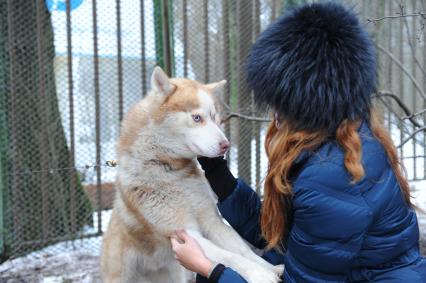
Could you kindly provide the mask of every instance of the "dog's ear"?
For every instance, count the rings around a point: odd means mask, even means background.
[[[168,95],[172,94],[175,90],[176,86],[171,83],[169,78],[165,72],[158,66],[156,66],[153,71],[151,79],[151,85],[153,89],[163,94],[164,95]]]
[[[212,83],[205,85],[208,90],[211,91],[212,94],[216,96],[220,96],[221,92],[222,94],[223,87],[226,85],[227,81],[225,80],[223,80],[218,82]]]

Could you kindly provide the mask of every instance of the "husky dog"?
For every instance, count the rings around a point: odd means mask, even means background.
[[[118,159],[118,170],[116,184],[117,192],[111,219],[103,240],[101,260],[101,273],[104,282],[137,282],[152,283],[187,282],[185,269],[175,260],[171,247],[170,238],[177,229],[184,229],[199,242],[207,257],[213,261],[222,263],[238,272],[250,283],[280,282],[279,277],[283,270],[283,266],[273,266],[257,256],[231,227],[223,223],[216,207],[216,198],[202,172],[196,158],[200,155],[210,157],[223,155],[230,145],[220,128],[215,95],[227,81],[208,84],[203,84],[187,79],[169,79],[160,67],[155,67],[151,79],[152,91],[129,111],[123,121],[117,147]]]

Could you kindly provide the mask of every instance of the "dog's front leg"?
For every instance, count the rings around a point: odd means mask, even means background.
[[[207,257],[212,261],[224,264],[226,266],[231,268],[237,272],[246,280],[250,283],[257,283],[262,282],[267,283],[280,282],[280,278],[278,274],[271,269],[266,268],[251,260],[244,257],[240,255],[223,249],[219,247],[213,243],[209,240],[203,237],[199,232],[188,229],[187,232],[188,234],[197,240]]]
[[[234,229],[223,222],[220,216],[216,210],[210,216],[206,216],[205,220],[201,221],[203,231],[209,240],[226,250],[239,254],[261,265],[265,268],[273,270],[278,276],[282,275],[284,268],[282,265],[274,266],[269,263],[259,256],[253,252],[247,244],[241,237]]]

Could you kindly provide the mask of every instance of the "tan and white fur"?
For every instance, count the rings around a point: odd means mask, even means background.
[[[259,283],[278,282],[284,267],[271,265],[255,254],[235,231],[223,222],[216,207],[217,200],[197,162],[196,156],[216,157],[225,153],[229,143],[220,128],[215,93],[219,92],[225,81],[205,85],[189,79],[171,79],[157,66],[152,75],[152,90],[146,97],[132,108],[123,120],[117,147],[118,157],[118,170],[116,183],[117,193],[109,226],[103,238],[101,261],[101,274],[104,282],[137,282],[152,283],[187,282],[186,272],[175,259],[171,248],[170,239],[176,229],[184,229],[199,242],[207,257],[212,261],[222,263],[238,272],[250,283]]]

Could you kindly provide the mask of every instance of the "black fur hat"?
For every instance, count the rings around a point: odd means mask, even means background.
[[[375,52],[372,41],[367,33],[360,24],[354,12],[338,4],[331,2],[324,3],[308,4],[296,8],[280,18],[263,32],[252,47],[247,64],[247,78],[249,86],[254,90],[256,102],[261,106],[271,108],[287,121],[293,123],[297,129],[313,131],[324,130],[333,135],[341,122],[345,119],[369,119],[371,100],[371,94],[376,91],[376,61]]]

